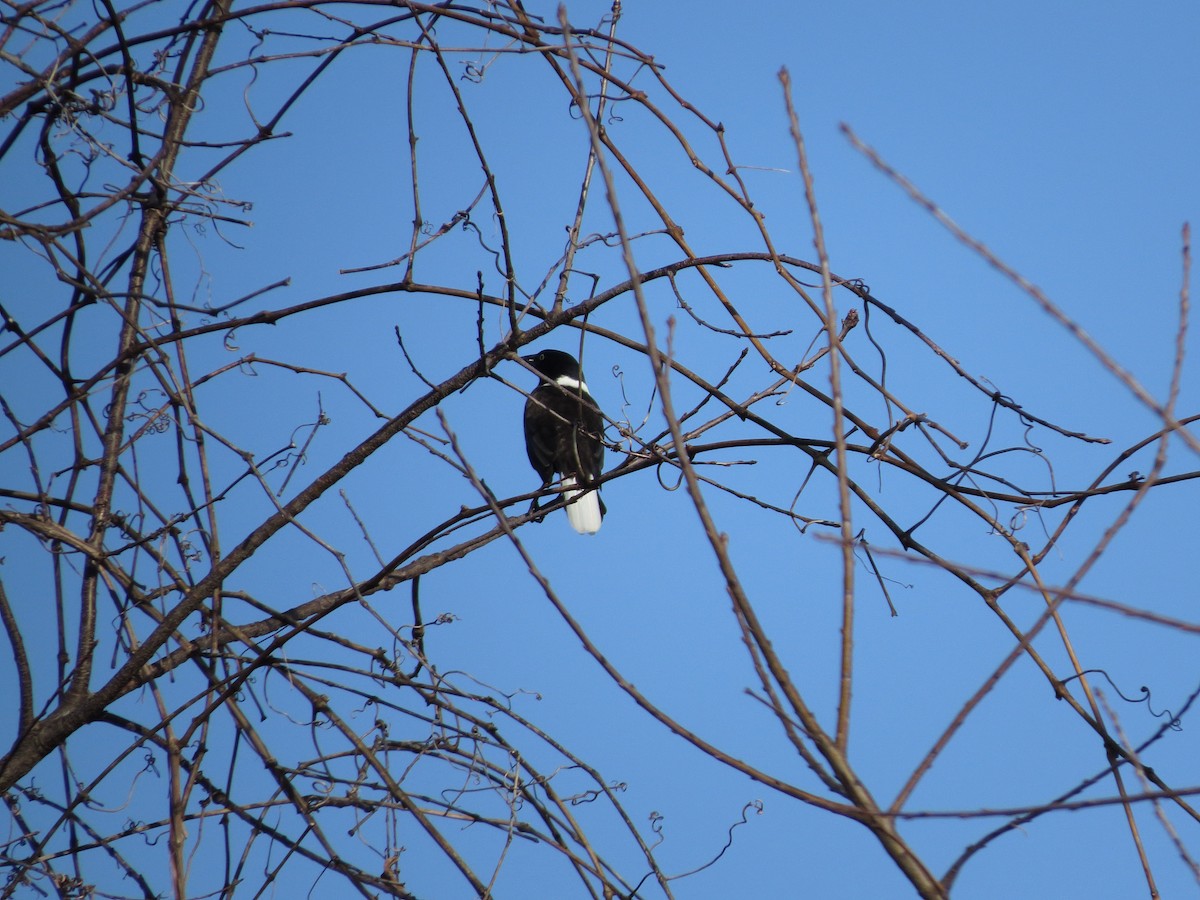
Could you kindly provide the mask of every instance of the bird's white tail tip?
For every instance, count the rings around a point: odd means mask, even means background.
[[[585,492],[570,489],[577,483],[573,476],[563,477],[564,497],[567,503],[566,510],[569,523],[575,531],[581,534],[595,534],[601,528],[602,516],[598,493],[594,490]]]

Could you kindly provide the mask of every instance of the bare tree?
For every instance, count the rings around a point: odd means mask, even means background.
[[[489,686],[489,661],[440,656],[429,635],[456,627],[453,614],[430,615],[420,587],[500,545],[521,562],[520,592],[537,591],[617,688],[664,732],[792,802],[861,824],[920,897],[948,897],[964,864],[1032,821],[1082,807],[1116,805],[1154,893],[1138,808],[1154,808],[1187,867],[1200,869],[1172,820],[1196,828],[1194,771],[1161,771],[1143,762],[1192,708],[1195,691],[1142,739],[1126,738],[1097,674],[1074,651],[1063,608],[1074,603],[1192,635],[1200,628],[1133,601],[1085,595],[1079,586],[1150,491],[1179,490],[1197,476],[1195,415],[1177,409],[1188,315],[1188,243],[1184,234],[1178,346],[1167,398],[1158,399],[1060,311],[847,130],[865,157],[1079,340],[1157,422],[1139,441],[1118,449],[999,392],[854,275],[832,271],[787,72],[781,73],[780,128],[789,126],[814,249],[808,259],[770,232],[723,127],[683,97],[653,56],[619,37],[620,2],[596,28],[536,17],[515,0],[461,4],[292,0],[238,8],[227,0],[176,6],[36,0],[4,7],[0,57],[13,85],[3,96],[3,416],[5,562],[0,612],[10,649],[1,785],[8,815],[4,894],[230,896],[291,884],[348,894],[418,896],[454,883],[484,897],[551,868],[571,873],[578,896],[671,896],[682,874],[661,864],[654,825],[626,808],[610,774],[535,721],[513,686]],[[530,524],[563,508],[557,487],[505,495],[492,441],[462,424],[515,420],[537,378],[516,361],[525,346],[549,335],[597,371],[618,358],[625,405],[607,409],[605,487],[679,488],[702,526],[688,562],[724,593],[750,705],[773,722],[758,738],[790,762],[764,764],[642,690],[576,614],[526,536]],[[942,571],[980,618],[1006,635],[1008,653],[966,696],[915,765],[900,757],[877,785],[850,753],[862,598],[886,599],[903,564]],[[931,810],[912,796],[976,710],[1021,665],[1037,672],[1057,714],[1095,737],[1065,787],[1034,804],[1019,772],[1006,809]],[[749,583],[730,543],[762,531],[835,551],[809,582],[839,614],[835,691],[795,676],[799,652]],[[366,90],[393,131],[390,181],[361,175],[373,153],[308,158],[277,174],[295,185],[268,239],[251,233],[279,143],[343,125],[329,103]],[[937,815],[957,823],[958,856],[940,873],[904,823]],[[333,285],[298,258],[345,229],[365,236]],[[927,399],[896,371],[966,387],[962,425],[925,414]],[[1043,575],[1046,560],[1085,519],[1097,535],[1065,579]],[[724,226],[719,238],[677,212],[680,190],[699,193]],[[319,199],[323,185],[356,192],[360,219],[333,221]],[[1061,487],[1056,452],[1083,458],[1090,482]],[[722,856],[720,846],[697,853],[695,869]],[[1094,504],[1108,495],[1124,504],[1115,515]]]

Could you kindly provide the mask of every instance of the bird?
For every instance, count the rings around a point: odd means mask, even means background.
[[[529,461],[542,480],[542,489],[550,486],[556,473],[560,474],[568,521],[575,531],[582,534],[596,534],[607,511],[595,482],[600,475],[603,461],[603,415],[588,389],[579,362],[567,352],[548,349],[521,358],[542,376],[542,380],[529,396],[524,409],[524,430]],[[532,509],[536,510],[539,501],[535,498]]]

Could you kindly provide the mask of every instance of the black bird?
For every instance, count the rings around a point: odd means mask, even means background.
[[[587,388],[580,365],[574,357],[559,350],[545,350],[522,358],[544,378],[528,398],[524,413],[524,428],[529,461],[542,480],[543,488],[549,487],[556,472],[560,474],[568,519],[572,527],[581,534],[593,534],[599,530],[606,508],[599,495],[599,486],[580,490],[575,487],[593,485],[601,472],[604,448],[602,440],[604,425],[602,413]]]

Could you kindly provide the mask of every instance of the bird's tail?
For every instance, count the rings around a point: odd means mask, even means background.
[[[566,476],[561,480],[564,491],[564,499],[567,503],[566,510],[569,522],[575,531],[582,534],[594,534],[600,529],[603,516],[603,507],[596,489],[582,491],[574,488],[578,481],[572,476]]]

